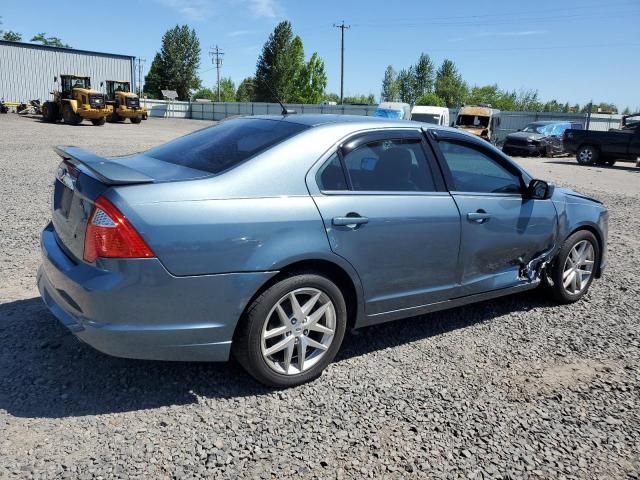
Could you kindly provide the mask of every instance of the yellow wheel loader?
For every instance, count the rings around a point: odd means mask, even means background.
[[[130,91],[130,83],[127,81],[106,80],[107,103],[113,107],[113,111],[107,119],[110,122],[116,122],[130,119],[131,123],[138,124],[143,120],[147,120],[147,110],[140,106],[140,100],[138,96]]]
[[[42,106],[43,121],[56,122],[60,120],[72,125],[78,125],[85,119],[90,120],[93,125],[104,125],[106,119],[112,112],[112,107],[107,104],[104,94],[92,89],[89,76],[61,75],[59,88],[51,92],[54,97],[53,101],[47,101]],[[54,77],[54,83],[57,83],[57,77]]]

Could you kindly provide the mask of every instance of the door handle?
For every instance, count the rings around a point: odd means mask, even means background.
[[[332,224],[335,226],[347,226],[353,228],[357,227],[356,226],[368,223],[369,219],[366,217],[358,215],[348,216],[353,214],[348,214],[347,216],[341,217],[334,217],[332,220]]]
[[[471,212],[467,214],[467,217],[469,221],[479,223],[483,223],[487,221],[491,218],[491,215],[485,211],[481,209],[476,212]]]

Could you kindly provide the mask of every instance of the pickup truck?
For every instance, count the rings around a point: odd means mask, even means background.
[[[563,136],[564,151],[576,155],[577,162],[583,165],[613,165],[619,159],[635,161],[640,155],[640,113],[622,117],[622,128],[605,131],[599,131],[568,129]]]

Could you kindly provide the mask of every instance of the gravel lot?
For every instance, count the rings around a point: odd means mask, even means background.
[[[59,160],[50,147],[56,144],[75,144],[105,155],[131,153],[207,125],[200,121],[150,119],[140,125],[80,126],[50,125],[12,115],[0,116],[0,374],[0,478],[413,478],[640,478],[640,268],[639,231],[640,171],[625,162],[613,168],[582,168],[572,159],[518,159],[535,174],[599,198],[610,207],[610,268],[582,302],[569,306],[555,307],[539,291],[371,328],[347,337],[337,361],[314,383],[286,391],[271,391],[256,384],[234,364],[178,364],[124,360],[105,356],[76,341],[45,309],[34,286],[39,257],[38,234],[49,218],[51,183]]]

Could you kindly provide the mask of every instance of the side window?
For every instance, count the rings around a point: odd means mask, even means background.
[[[422,148],[421,141],[417,139],[390,139],[371,142],[357,148],[347,154],[344,159],[355,191],[435,191],[436,189],[426,156]]]
[[[347,190],[348,188],[343,169],[338,156],[335,152],[331,157],[320,169],[317,175],[318,187],[323,191],[332,191]]]
[[[464,192],[495,193],[521,193],[520,179],[501,165],[495,160],[474,147],[448,141],[440,141],[438,145],[450,170],[453,177],[455,191]]]

